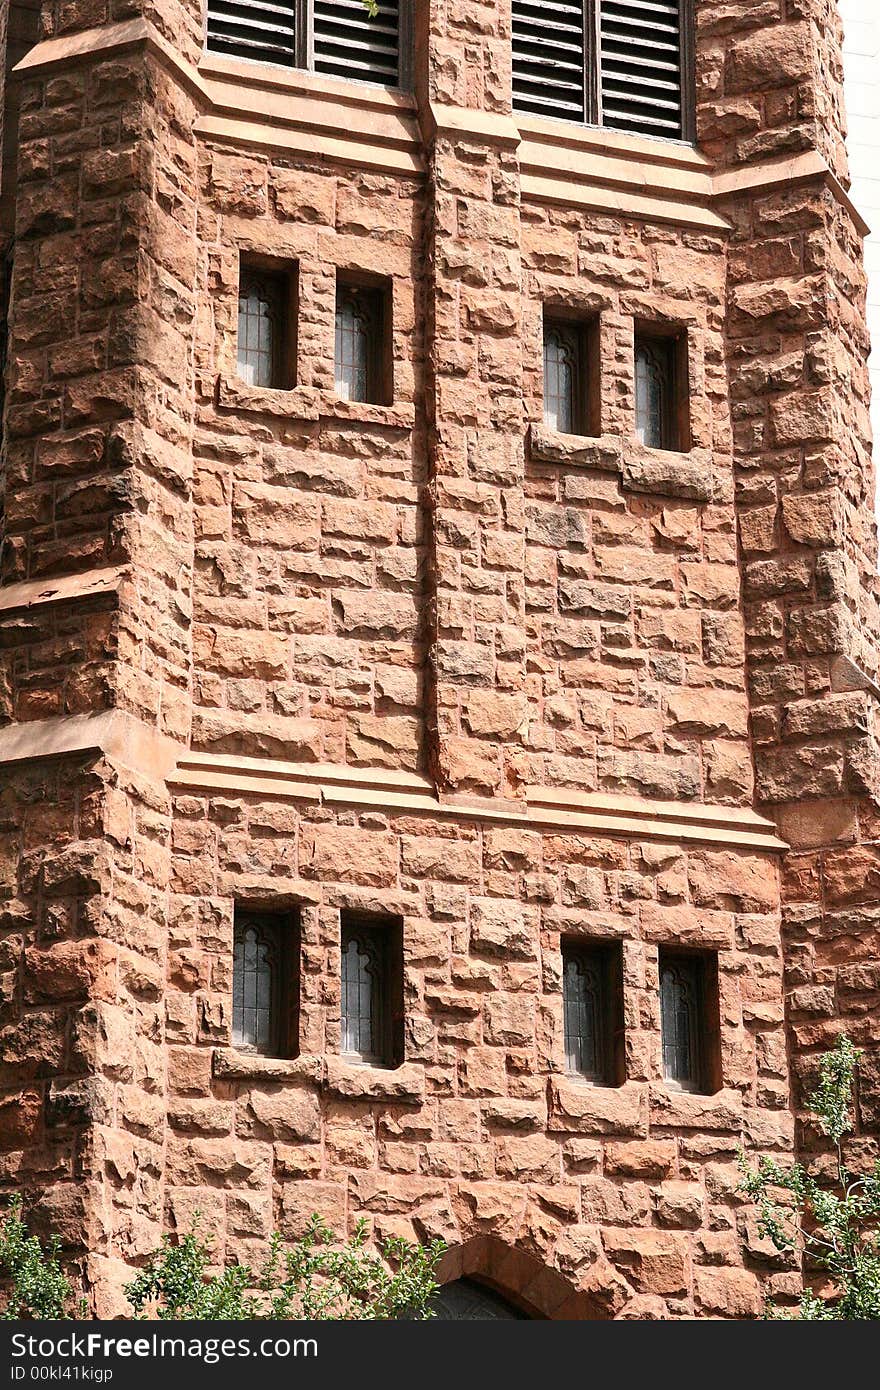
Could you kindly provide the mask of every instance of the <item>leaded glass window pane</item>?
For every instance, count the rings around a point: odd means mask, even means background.
[[[607,961],[604,953],[569,947],[563,949],[563,1005],[566,1066],[569,1071],[595,1082],[603,1082],[607,1079],[609,1059],[606,1055],[607,1029]]]
[[[526,1315],[517,1309],[499,1294],[467,1278],[462,1278],[443,1285],[432,1298],[431,1305],[437,1318],[443,1320],[524,1320]]]
[[[384,1061],[386,1030],[386,942],[381,928],[344,925],[341,946],[341,1050],[343,1054],[364,1061]]]
[[[278,280],[269,275],[261,275],[242,272],[239,295],[238,326],[238,374],[248,385],[271,388],[280,385],[281,343],[283,324],[282,291]]]
[[[336,392],[342,399],[355,402],[377,401],[378,396],[379,362],[381,350],[381,298],[379,292],[361,287],[340,285],[337,289],[335,331],[335,378]]]
[[[663,1077],[666,1081],[685,1090],[699,1090],[701,1076],[701,1044],[702,1010],[700,962],[686,957],[661,958],[660,973],[661,1036]]]
[[[257,918],[245,918],[236,922],[234,933],[232,1040],[234,1047],[265,1053],[271,1053],[277,1045],[280,947],[278,931],[274,922]]]
[[[578,379],[581,367],[580,361],[579,340],[577,329],[555,324],[545,324],[544,335],[544,422],[549,428],[566,433],[577,433],[578,393]]]
[[[637,339],[635,353],[636,416],[636,433],[639,440],[648,447],[660,449],[675,448],[676,425],[674,411],[674,342],[664,339]]]

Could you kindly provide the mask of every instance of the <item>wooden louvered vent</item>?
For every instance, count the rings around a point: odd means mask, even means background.
[[[297,66],[296,0],[209,0],[207,18],[207,47],[209,51],[224,55],[290,67]]]
[[[600,66],[601,124],[607,127],[672,138],[682,138],[684,128],[683,99],[682,24],[680,0],[600,0]]]
[[[314,67],[318,73],[391,86],[398,85],[400,72],[399,33],[399,0],[379,0],[377,12],[371,17],[362,0],[314,0]]]
[[[516,110],[531,114],[583,122],[588,119],[587,100],[585,24],[584,0],[513,0],[512,11],[513,50],[513,102]]]
[[[376,14],[370,15],[362,0],[251,0],[208,0],[207,49],[219,54],[290,67],[302,67],[326,75],[392,86],[400,83],[400,0],[379,0]],[[298,32],[298,21],[308,26],[305,33]]]

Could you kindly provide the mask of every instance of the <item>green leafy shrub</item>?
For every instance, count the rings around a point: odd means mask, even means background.
[[[843,1137],[851,1132],[855,1083],[860,1053],[845,1036],[821,1060],[818,1086],[809,1098],[809,1106],[835,1150],[835,1175],[831,1186],[811,1176],[801,1164],[785,1166],[765,1157],[752,1169],[740,1155],[744,1191],[759,1205],[759,1231],[781,1252],[792,1252],[803,1258],[806,1270],[818,1270],[830,1277],[831,1291],[827,1296],[808,1290],[803,1294],[795,1314],[805,1320],[880,1320],[880,1159],[868,1173],[853,1174],[844,1161]],[[770,1303],[767,1310],[768,1317],[786,1317],[792,1315]]]
[[[166,1236],[125,1291],[134,1316],[141,1318],[231,1320],[353,1320],[430,1319],[431,1301],[437,1289],[436,1268],[445,1247],[439,1240],[423,1246],[396,1237],[383,1242],[377,1252],[367,1248],[367,1223],[360,1222],[350,1240],[341,1243],[317,1214],[300,1240],[286,1247],[277,1233],[271,1237],[266,1258],[258,1270],[237,1262],[212,1274],[210,1245],[201,1236],[197,1225],[177,1242]],[[77,1304],[72,1286],[58,1262],[60,1242],[54,1237],[44,1249],[38,1237],[29,1235],[21,1216],[21,1199],[15,1198],[0,1226],[0,1269],[10,1289],[1,1316],[5,1319],[86,1317],[85,1304]]]
[[[151,1315],[160,1319],[385,1320],[407,1317],[416,1321],[432,1317],[430,1302],[437,1289],[436,1266],[445,1248],[439,1240],[423,1247],[395,1237],[384,1242],[377,1253],[366,1248],[367,1224],[360,1221],[351,1240],[341,1243],[317,1214],[300,1240],[285,1248],[278,1234],[272,1235],[266,1260],[256,1271],[238,1262],[212,1276],[208,1271],[211,1250],[195,1229],[175,1244],[168,1236],[125,1292],[136,1315]]]
[[[0,1271],[9,1287],[6,1303],[0,1312],[0,1318],[7,1320],[30,1319],[64,1319],[83,1316],[83,1307],[77,1303],[72,1286],[58,1260],[60,1240],[52,1236],[44,1250],[38,1237],[29,1235],[21,1216],[22,1204],[19,1196],[12,1200],[0,1226]]]

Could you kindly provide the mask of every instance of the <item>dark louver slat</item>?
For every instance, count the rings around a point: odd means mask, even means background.
[[[291,67],[296,63],[295,0],[209,0],[207,20],[207,50],[220,54]]]
[[[380,0],[377,13],[371,18],[361,0],[314,0],[314,67],[318,73],[391,86],[398,85],[400,65],[399,40],[399,0]]]
[[[552,0],[513,0],[512,12],[513,48],[513,108],[524,113],[548,116],[582,122],[587,119],[585,68],[585,32],[583,4]]]
[[[679,0],[600,0],[600,77],[602,124],[607,127],[680,139],[683,133],[682,67],[682,38]]]
[[[312,45],[315,72],[394,87],[400,82],[400,45],[399,0],[379,0],[377,14],[370,16],[362,0],[314,0],[312,11]],[[307,45],[296,32],[297,0],[208,0],[207,49],[219,54],[292,67],[304,62]]]

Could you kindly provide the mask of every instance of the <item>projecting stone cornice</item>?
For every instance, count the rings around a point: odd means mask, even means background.
[[[0,731],[0,766],[77,755],[102,756],[143,776],[184,792],[230,795],[413,816],[426,815],[456,823],[516,826],[551,834],[595,834],[679,842],[693,842],[743,850],[784,851],[787,847],[772,823],[749,808],[663,801],[598,792],[586,793],[569,788],[527,787],[519,800],[439,794],[431,780],[409,772],[331,764],[292,762],[233,754],[181,750],[181,746],[122,710],[11,724]]]
[[[771,823],[748,808],[669,802],[603,793],[583,793],[567,788],[529,787],[521,799],[451,796],[438,792],[431,781],[416,774],[338,765],[296,763],[209,752],[190,752],[182,755],[169,779],[170,785],[194,792],[219,792],[227,795],[244,794],[323,805],[366,809],[404,815],[426,815],[460,823],[505,824],[552,833],[594,833],[676,841],[683,840],[748,849],[779,851],[787,848]]]
[[[12,71],[29,79],[58,67],[68,67],[75,62],[118,55],[141,46],[146,46],[167,65],[173,69],[177,78],[187,86],[193,94],[208,100],[206,87],[197,69],[163,37],[153,24],[142,17],[110,25],[105,25],[44,40],[30,49]]]
[[[427,145],[438,136],[510,148],[519,153],[522,199],[724,233],[731,227],[724,210],[736,197],[814,182],[824,184],[851,217],[860,236],[870,229],[818,149],[792,156],[753,162],[740,168],[715,172],[706,157],[690,145],[560,122],[432,104],[420,113],[412,94],[205,54],[197,69],[169,44],[148,20],[137,19],[39,42],[15,67],[19,76],[32,77],[88,59],[107,58],[143,45],[174,74],[199,103],[196,134],[205,141],[248,150],[281,153],[410,177],[425,174]]]
[[[93,599],[117,594],[126,573],[124,569],[112,567],[108,568],[44,579],[21,581],[0,588],[0,624],[7,615],[55,604]]]
[[[528,787],[522,799],[487,799],[439,794],[430,780],[411,773],[319,763],[300,763],[209,752],[181,752],[180,746],[124,711],[114,711],[13,724],[0,731],[0,765],[93,753],[183,791],[245,796],[408,815],[428,815],[458,823],[508,824],[553,833],[594,833],[654,839],[698,842],[747,849],[778,851],[786,848],[771,823],[748,808],[668,802],[602,793],[582,793],[568,788]]]
[[[814,149],[792,156],[766,161],[716,173],[713,177],[713,196],[720,202],[745,194],[766,192],[779,187],[791,188],[818,181],[827,186],[838,202],[848,211],[859,234],[864,237],[872,230],[854,204],[848,192],[820,152]]]
[[[155,780],[166,780],[173,773],[181,747],[126,711],[114,709],[90,714],[73,715],[11,724],[0,730],[0,765],[11,765],[76,755],[105,757],[112,762]]]

